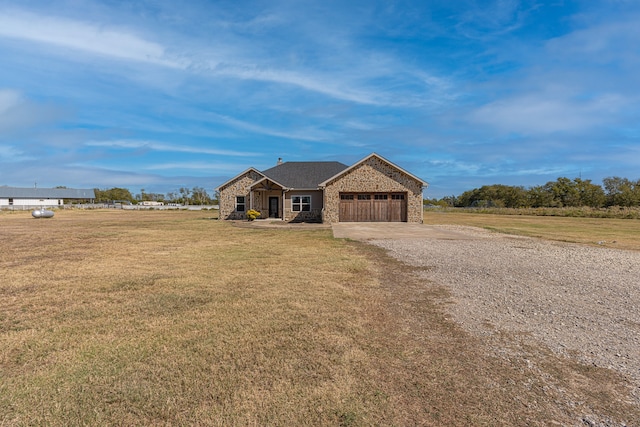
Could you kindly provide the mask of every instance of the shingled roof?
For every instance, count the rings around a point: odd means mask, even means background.
[[[261,172],[268,178],[279,183],[288,188],[301,189],[317,189],[319,184],[348,168],[348,166],[339,162],[286,162]]]

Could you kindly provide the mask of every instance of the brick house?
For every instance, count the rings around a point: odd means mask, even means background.
[[[323,222],[401,222],[422,223],[423,205],[422,191],[429,184],[397,166],[377,154],[373,153],[351,166],[336,162],[279,162],[276,166],[263,171],[250,168],[216,188],[219,193],[220,219],[246,219],[246,210],[253,209],[261,213],[261,218],[278,218],[288,221]]]

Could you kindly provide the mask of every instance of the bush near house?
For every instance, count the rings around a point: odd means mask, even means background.
[[[248,210],[246,214],[248,221],[252,221],[260,217],[261,215],[261,213],[255,210],[251,209],[249,210]]]

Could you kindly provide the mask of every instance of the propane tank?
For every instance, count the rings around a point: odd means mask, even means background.
[[[33,211],[32,212],[32,216],[35,218],[51,218],[54,216],[54,212],[43,208],[44,209],[37,209]]]

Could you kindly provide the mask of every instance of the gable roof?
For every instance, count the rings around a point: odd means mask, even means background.
[[[232,182],[244,175],[250,172],[254,172],[262,178],[255,181],[252,185],[252,187],[266,179],[273,181],[276,184],[287,190],[295,189],[306,190],[316,189],[324,187],[330,182],[338,178],[349,171],[359,166],[371,158],[375,157],[400,171],[420,183],[424,188],[428,187],[428,183],[394,164],[376,153],[373,153],[351,166],[348,166],[340,162],[330,161],[302,162],[285,162],[263,171],[259,171],[252,167],[230,179],[216,188],[219,191]]]
[[[93,189],[80,189],[58,188],[24,188],[4,186],[0,186],[0,197],[5,198],[41,199],[95,199],[95,193]]]
[[[225,182],[219,186],[214,190],[218,191],[222,190],[221,189],[240,177],[252,171],[258,174],[263,177],[265,176],[262,173],[256,169],[252,167],[251,167],[230,179]]]
[[[263,171],[262,174],[272,180],[290,189],[317,189],[320,183],[329,178],[348,168],[344,163],[329,161],[331,162],[286,162],[271,168]]]
[[[422,186],[426,188],[429,184],[425,181],[419,178],[384,158],[376,153],[372,153],[353,165],[348,167],[323,181],[319,185],[319,187],[325,187],[327,184],[343,175],[356,168],[370,159],[374,157],[386,163],[419,182]]]
[[[270,182],[274,184],[282,189],[288,188],[284,185],[268,177],[264,177],[254,182],[250,187],[252,190],[257,187],[261,184],[265,187],[271,187]]]

